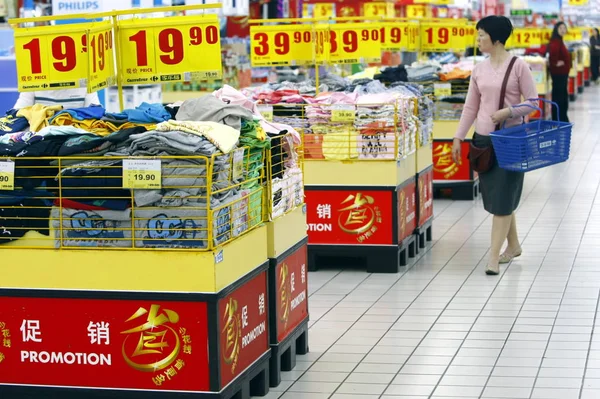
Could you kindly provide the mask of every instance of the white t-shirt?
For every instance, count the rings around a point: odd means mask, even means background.
[[[86,88],[79,88],[75,89],[70,89],[43,91],[25,92],[21,93],[13,108],[16,109],[20,109],[28,106],[32,106],[37,103],[48,106],[61,105],[65,109],[79,108],[86,107],[93,105],[100,105],[100,102],[97,93],[88,94]]]

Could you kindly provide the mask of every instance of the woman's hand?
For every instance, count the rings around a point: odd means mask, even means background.
[[[510,110],[507,108],[494,112],[491,118],[493,123],[496,125],[501,123],[508,119],[510,116]]]
[[[461,150],[461,146],[462,142],[459,138],[454,138],[453,142],[452,153],[452,157],[454,162],[459,165],[462,163]]]
[[[561,60],[557,62],[556,66],[559,67],[564,66],[565,64],[565,62]]]

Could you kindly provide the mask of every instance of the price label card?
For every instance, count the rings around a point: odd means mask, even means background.
[[[352,64],[367,62],[381,62],[381,38],[385,28],[374,27],[374,24],[358,23],[345,23],[343,24],[335,24],[330,26],[330,35],[329,40],[330,50],[329,63]]]
[[[132,19],[119,21],[119,33],[118,38],[123,56],[121,73],[124,85],[149,84],[183,81],[220,79],[222,75],[221,52],[219,23],[216,15],[193,15],[191,16],[169,17],[167,25],[162,18],[144,19]]]
[[[15,42],[15,53],[17,68],[18,92],[24,92],[86,87],[88,76],[88,61],[86,31],[91,25],[86,23],[72,25],[46,26],[27,28],[16,28],[14,32]]]
[[[589,0],[568,0],[569,7],[570,6],[584,6],[589,4]]]
[[[0,161],[0,190],[10,191],[14,190],[14,178],[15,166],[14,162],[8,161]]]
[[[259,67],[265,66],[300,65],[308,65],[314,63],[314,42],[315,36],[313,29],[310,25],[280,25],[276,26],[250,26],[251,48],[251,60],[252,66]]]
[[[579,28],[569,28],[566,35],[565,34],[564,40],[567,42],[575,42],[582,41],[583,39],[583,33],[581,29]]]
[[[542,40],[542,32],[537,29],[519,28],[515,28],[512,34],[507,43],[507,47],[512,48],[537,48],[541,46]]]
[[[422,23],[420,35],[421,43],[421,49],[424,51],[437,51],[460,50],[466,50],[466,39],[469,27],[465,26],[451,25],[440,23]]]
[[[232,178],[234,181],[243,178],[244,164],[244,155],[245,149],[241,148],[235,150],[233,154],[232,160],[233,166],[232,174]]]
[[[132,189],[160,189],[162,185],[161,160],[123,160],[123,188]]]
[[[425,18],[426,14],[426,7],[423,5],[408,5],[406,6],[407,18],[411,18],[416,19]]]
[[[331,44],[330,39],[331,37],[331,33],[328,25],[321,24],[314,28],[315,39],[314,48],[314,63],[317,65],[322,65],[328,62],[330,57]]]
[[[381,46],[383,51],[393,51],[409,49],[411,44],[411,26],[407,25],[400,25],[396,23],[385,23],[382,32],[383,33],[382,37]]]
[[[113,24],[109,21],[94,25],[87,33],[87,43],[89,43],[88,60],[88,92],[91,93],[115,84],[116,78],[114,57],[113,32]]]
[[[437,97],[441,97],[448,96],[452,95],[451,84],[447,83],[442,83],[444,84],[434,84],[434,95]]]
[[[409,24],[409,44],[408,51],[417,51],[419,50],[420,40],[420,25],[417,23],[412,22],[410,23]]]
[[[339,105],[331,110],[332,114],[331,118],[332,122],[353,123],[355,119],[356,112],[354,106],[350,105]]]
[[[383,2],[368,2],[363,4],[363,15],[366,17],[386,17],[390,18],[394,17],[395,12],[393,3]]]
[[[258,105],[258,109],[262,116],[268,121],[273,121],[273,116],[274,118],[273,111],[273,107],[269,105]]]

